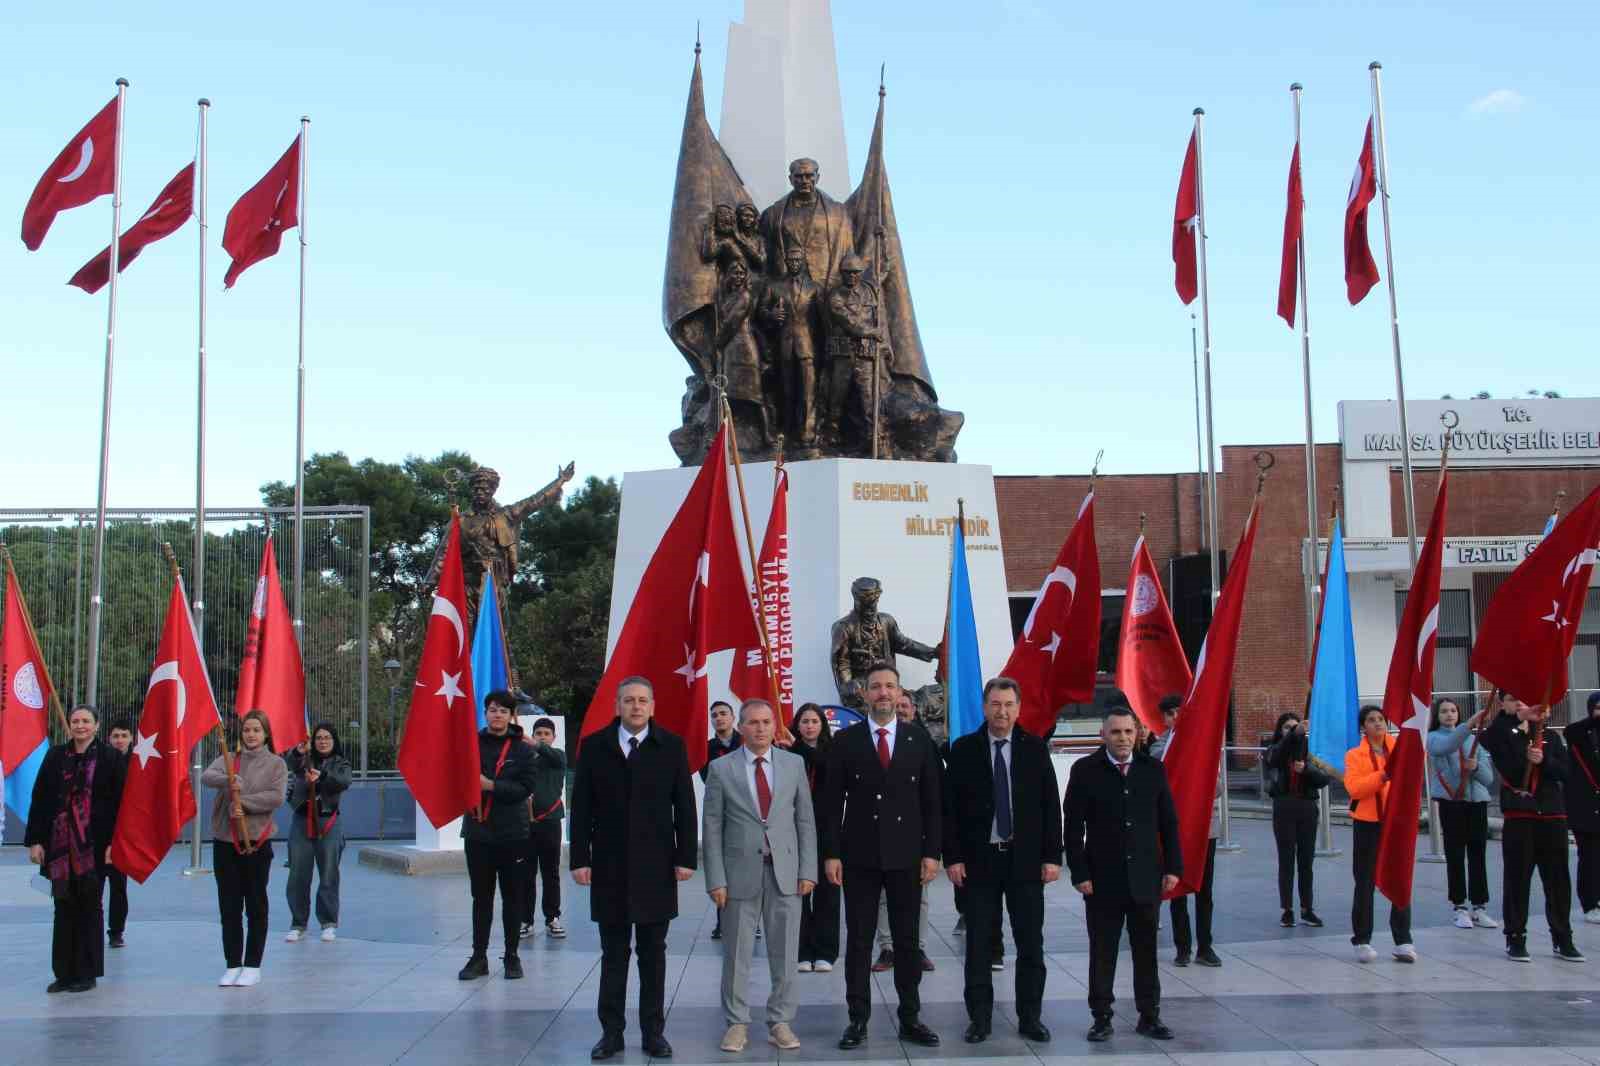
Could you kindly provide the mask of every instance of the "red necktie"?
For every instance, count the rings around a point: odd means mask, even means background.
[[[765,822],[769,816],[772,800],[772,791],[763,767],[765,761],[764,757],[756,757],[754,769],[755,786],[761,818]]]
[[[880,763],[884,770],[888,769],[891,759],[891,753],[886,739],[888,730],[880,727],[877,731],[878,738],[877,743],[877,752]]]
[[[1129,763],[1116,763],[1118,769],[1122,776],[1126,777],[1129,769]]]

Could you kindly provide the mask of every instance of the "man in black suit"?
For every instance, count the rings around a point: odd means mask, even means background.
[[[618,686],[616,723],[587,737],[580,748],[571,803],[570,850],[574,881],[590,888],[591,919],[599,925],[602,950],[598,1013],[604,1034],[591,1051],[592,1060],[607,1060],[623,1050],[627,972],[631,939],[638,956],[640,1024],[643,1050],[653,1058],[671,1057],[672,1049],[664,1037],[665,943],[668,925],[678,912],[677,883],[691,878],[697,859],[697,818],[684,741],[651,722],[655,702],[650,681],[635,675]]]
[[[921,891],[937,874],[941,849],[941,807],[940,761],[932,740],[921,727],[898,722],[894,705],[900,690],[898,672],[892,664],[878,662],[866,674],[866,696],[871,715],[864,723],[837,733],[828,750],[821,814],[822,851],[826,878],[843,889],[846,923],[846,995],[850,1021],[839,1042],[840,1049],[853,1049],[864,1043],[871,1010],[870,966],[880,891],[886,893],[895,954],[894,981],[899,1002],[899,1035],[902,1040],[933,1048],[940,1038],[919,1020],[921,967],[916,940]]]
[[[1174,1035],[1159,1019],[1160,989],[1156,955],[1156,934],[1161,897],[1176,885],[1182,872],[1178,820],[1163,764],[1136,750],[1137,724],[1131,708],[1115,705],[1104,718],[1101,734],[1104,745],[1072,765],[1064,802],[1065,850],[1074,886],[1085,898],[1090,950],[1088,1002],[1095,1021],[1087,1036],[1091,1042],[1104,1042],[1112,1036],[1113,981],[1123,926],[1128,929],[1133,960],[1135,1000],[1139,1015],[1138,1033],[1166,1041]]]
[[[1019,685],[1008,677],[997,677],[986,683],[983,694],[986,728],[956,739],[951,745],[945,773],[944,848],[947,872],[953,885],[964,886],[967,923],[964,996],[970,1022],[965,1034],[967,1043],[982,1043],[991,1033],[994,992],[991,968],[993,925],[1004,897],[1017,946],[1016,1005],[1019,1033],[1032,1042],[1048,1042],[1051,1035],[1040,1019],[1046,976],[1043,947],[1044,886],[1061,877],[1062,843],[1057,780],[1046,743],[1015,727],[1021,706]]]

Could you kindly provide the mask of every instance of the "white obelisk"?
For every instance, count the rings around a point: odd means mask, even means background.
[[[745,0],[744,22],[730,22],[719,137],[759,210],[788,193],[787,166],[794,158],[809,157],[819,162],[821,190],[842,202],[851,192],[830,0]]]

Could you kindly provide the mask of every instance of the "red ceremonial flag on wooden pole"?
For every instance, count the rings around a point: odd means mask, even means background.
[[[276,749],[285,752],[307,737],[305,680],[301,656],[280,583],[271,534],[267,536],[250,614],[243,656],[240,665],[234,712],[241,717],[251,710],[260,709],[268,716]]]
[[[1121,625],[1115,684],[1127,697],[1132,708],[1153,733],[1163,733],[1166,725],[1159,709],[1159,700],[1168,695],[1183,695],[1191,685],[1192,675],[1142,529],[1133,550]]]
[[[476,703],[471,672],[471,643],[460,544],[460,517],[453,513],[447,536],[445,550],[396,765],[423,811],[436,829],[476,808],[481,798]]]
[[[1012,652],[1000,674],[1018,682],[1022,689],[1020,726],[1039,736],[1049,735],[1062,705],[1092,701],[1099,655],[1101,615],[1101,578],[1095,534],[1093,478],[1078,515],[1035,599]]]
[[[792,722],[795,710],[793,674],[793,629],[791,605],[787,511],[788,472],[781,464],[776,468],[773,501],[754,575],[754,595],[773,660],[769,673],[766,653],[760,640],[735,650],[729,678],[729,689],[740,700],[756,698],[770,700],[774,671],[778,690],[777,726],[780,734],[784,734]]]
[[[1233,557],[1173,733],[1162,753],[1178,816],[1184,873],[1170,897],[1199,891],[1204,875],[1210,822],[1217,789],[1242,617],[1261,505],[1264,474],[1258,477],[1257,493]]]

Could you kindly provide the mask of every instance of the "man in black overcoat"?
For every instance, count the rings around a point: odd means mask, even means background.
[[[1072,765],[1063,808],[1066,856],[1073,885],[1084,896],[1090,945],[1089,1004],[1094,1020],[1087,1039],[1099,1043],[1112,1037],[1113,984],[1122,929],[1127,926],[1133,961],[1135,1000],[1139,1015],[1137,1032],[1159,1040],[1172,1039],[1172,1031],[1159,1020],[1160,989],[1156,955],[1156,935],[1162,895],[1176,886],[1182,871],[1178,820],[1163,764],[1135,750],[1137,726],[1133,711],[1124,705],[1111,708],[1102,723],[1102,746]]]
[[[669,923],[678,913],[677,883],[691,878],[697,859],[697,816],[684,741],[651,722],[654,708],[653,687],[643,677],[630,677],[618,685],[618,717],[614,724],[585,738],[579,752],[571,806],[570,851],[574,881],[590,888],[591,919],[599,925],[602,953],[598,1014],[604,1032],[590,1054],[598,1062],[622,1052],[630,938],[637,953],[640,985],[639,1014],[643,1050],[653,1058],[671,1057],[672,1049],[664,1037],[665,943]]]
[[[889,663],[874,664],[866,673],[866,692],[870,718],[835,735],[828,749],[820,827],[825,877],[843,889],[846,923],[846,996],[850,1020],[838,1044],[844,1050],[862,1046],[871,1009],[870,966],[880,891],[886,894],[895,954],[894,981],[899,1004],[899,1038],[924,1046],[938,1046],[940,1037],[920,1021],[919,987],[922,971],[916,939],[922,889],[939,871],[942,806],[940,760],[933,741],[920,726],[898,722],[894,706],[900,691],[898,671]]]
[[[944,854],[949,879],[959,887],[964,885],[967,923],[964,996],[970,1022],[964,1037],[969,1044],[983,1042],[991,1033],[994,993],[991,965],[996,918],[1003,897],[1017,947],[1016,1006],[1019,1033],[1032,1042],[1047,1042],[1051,1035],[1040,1019],[1046,972],[1043,949],[1044,886],[1060,878],[1062,857],[1061,814],[1056,776],[1046,743],[1016,726],[1021,707],[1020,686],[1008,677],[996,677],[984,686],[985,729],[957,738],[951,745],[945,771]]]

